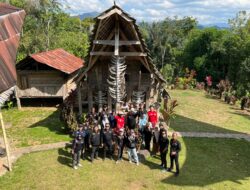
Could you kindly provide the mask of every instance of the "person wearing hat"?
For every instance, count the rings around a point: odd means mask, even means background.
[[[167,165],[166,156],[168,152],[169,142],[167,135],[167,131],[166,130],[162,130],[161,134],[161,138],[159,140],[160,153],[161,161],[161,165],[163,168],[165,172],[167,169]]]
[[[98,158],[99,147],[101,146],[101,136],[98,124],[95,124],[94,127],[93,131],[90,136],[90,148],[92,148],[91,155],[91,162],[93,162],[95,157],[97,160]]]
[[[128,155],[129,161],[131,164],[133,160],[136,164],[137,165],[139,165],[139,161],[136,149],[137,142],[138,140],[135,134],[135,131],[134,130],[130,130],[129,133],[128,138],[127,136],[127,141]]]
[[[150,109],[148,112],[148,122],[151,122],[152,124],[152,128],[155,128],[158,121],[158,119],[157,110],[156,112],[154,108],[151,104]]]
[[[104,152],[104,155],[103,160],[105,160],[107,152],[107,150],[111,158],[112,161],[113,159],[113,147],[114,141],[113,132],[110,128],[110,127],[109,123],[106,123],[105,126],[102,136],[102,144]]]
[[[79,163],[81,154],[84,144],[84,139],[86,136],[86,134],[84,130],[83,129],[83,125],[81,124],[79,124],[79,128],[74,134],[74,139],[72,144],[72,148],[73,164],[73,168],[75,169],[79,169],[77,168],[83,166]]]
[[[170,160],[171,164],[169,170],[170,172],[173,168],[173,165],[175,161],[176,171],[175,175],[178,176],[179,174],[179,153],[181,150],[181,144],[177,139],[177,134],[175,131],[172,135],[172,139],[170,141]]]
[[[118,152],[117,160],[116,163],[120,163],[118,162],[122,161],[123,151],[125,143],[125,138],[124,129],[120,129],[117,136],[116,137],[116,141]]]

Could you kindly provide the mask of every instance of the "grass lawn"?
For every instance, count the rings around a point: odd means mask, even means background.
[[[250,113],[246,111],[244,112],[238,108],[227,104],[217,99],[214,99],[208,96],[202,91],[180,90],[169,90],[170,93],[173,99],[178,99],[179,105],[176,109],[177,117],[173,122],[172,120],[171,128],[177,131],[186,131],[209,132],[214,132],[235,133],[242,132],[250,134]]]
[[[70,139],[69,134],[68,136],[64,124],[60,121],[59,116],[59,112],[56,108],[50,107],[52,108],[31,107],[33,108],[22,108],[22,110],[13,109],[7,110],[3,110],[3,115],[4,121],[6,125],[7,131],[7,135],[12,147],[20,147],[36,145],[40,144],[44,144],[62,141],[66,141]]]
[[[172,173],[162,173],[159,167],[159,158],[149,158],[138,167],[125,161],[119,164],[116,164],[109,160],[104,162],[100,160],[93,164],[88,161],[82,161],[83,167],[75,171],[70,167],[71,161],[69,150],[62,149],[29,154],[20,158],[14,166],[14,171],[5,175],[0,178],[0,189],[70,189],[149,189],[208,189],[234,189],[249,190],[250,184],[250,143],[243,140],[195,138],[186,138],[181,141],[183,145],[183,149],[180,154],[181,173],[179,177],[174,177]]]

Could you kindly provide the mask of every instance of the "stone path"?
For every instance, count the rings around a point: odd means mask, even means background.
[[[250,141],[250,134],[234,133],[230,134],[226,133],[217,133],[201,132],[177,132],[178,136],[183,137],[195,137],[200,138],[198,137],[203,138],[225,138],[240,139],[244,139],[248,141]]]
[[[70,145],[70,142],[57,142],[59,143],[46,144],[42,145],[38,145],[29,147],[19,148],[11,152],[11,162],[13,163],[20,157],[25,154],[35,152],[48,150],[62,148]],[[182,137],[186,137],[205,138],[225,138],[240,139],[244,139],[250,142],[250,134],[235,133],[231,134],[221,133],[217,133],[199,132],[177,132],[178,136]],[[6,173],[7,169],[5,166],[7,166],[7,160],[5,156],[4,158],[0,158],[0,176]],[[171,133],[173,132],[169,132],[169,135],[173,134]],[[3,168],[2,166],[3,164]]]

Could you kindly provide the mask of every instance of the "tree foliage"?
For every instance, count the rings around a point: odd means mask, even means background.
[[[93,23],[93,19],[89,19],[81,20],[77,17],[73,17],[66,13],[62,11],[61,6],[58,0],[10,0],[9,3],[15,6],[22,8],[26,11],[26,16],[23,28],[21,40],[18,53],[18,61],[30,54],[50,50],[57,48],[62,48],[77,56],[82,58],[86,57],[89,44],[89,37]]]

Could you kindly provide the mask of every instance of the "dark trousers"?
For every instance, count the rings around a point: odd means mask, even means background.
[[[85,157],[84,158],[85,154],[85,150],[86,152],[85,146],[84,144],[81,150],[81,158],[84,159]]]
[[[73,166],[77,166],[79,163],[80,158],[81,154],[81,150],[77,150],[79,151],[75,151],[73,155]]]
[[[121,160],[123,155],[123,153],[124,145],[120,146],[118,146],[118,160]]]
[[[107,151],[108,153],[113,160],[113,145],[111,144],[107,144],[105,145],[104,146],[104,155],[103,159],[105,159],[107,154]]]
[[[145,140],[145,149],[149,151],[150,151],[150,145],[151,139],[147,138]]]
[[[170,159],[171,163],[170,168],[172,171],[173,167],[174,162],[175,162],[176,168],[176,172],[179,173],[179,165],[178,156],[179,158],[178,154],[174,155],[170,155]]]
[[[167,168],[167,160],[166,159],[167,151],[165,152],[160,152],[161,161],[161,165],[165,168]]]
[[[92,146],[91,159],[91,161],[95,160],[93,159],[96,158],[98,157],[99,146]]]

